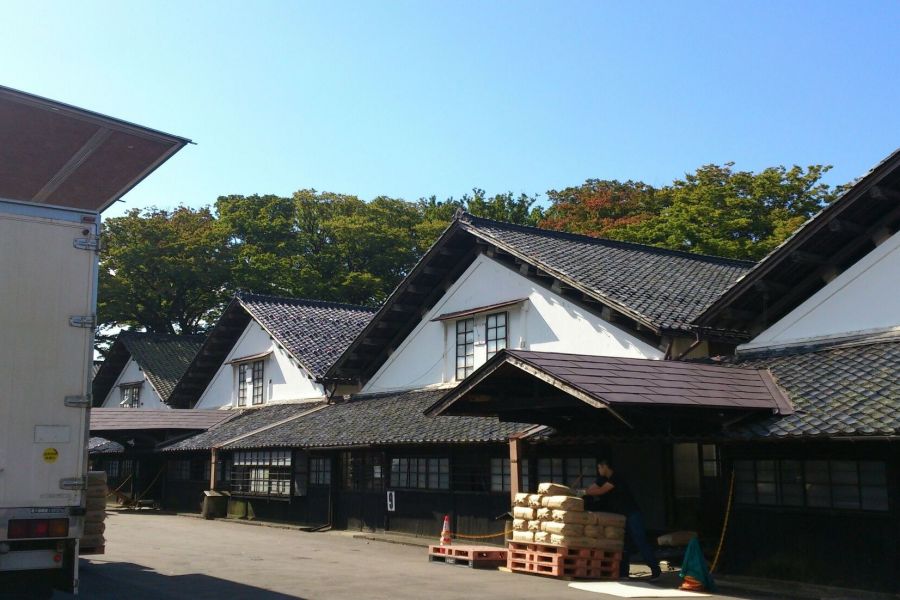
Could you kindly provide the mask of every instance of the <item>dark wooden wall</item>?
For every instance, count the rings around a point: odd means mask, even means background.
[[[728,465],[735,458],[835,459],[840,460],[881,460],[887,463],[889,510],[884,512],[830,509],[775,507],[734,504],[724,549],[722,566],[723,572],[759,577],[804,581],[813,583],[900,593],[898,573],[900,550],[900,447],[893,443],[833,442],[800,443],[777,442],[727,446]]]

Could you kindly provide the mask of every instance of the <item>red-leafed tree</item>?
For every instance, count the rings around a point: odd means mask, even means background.
[[[551,190],[546,193],[551,204],[540,223],[541,227],[607,238],[620,239],[627,238],[625,230],[659,213],[660,207],[655,188],[641,182],[589,179],[583,185],[557,190]]]

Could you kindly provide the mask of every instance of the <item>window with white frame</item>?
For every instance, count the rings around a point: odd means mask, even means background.
[[[121,397],[120,406],[124,408],[138,408],[140,405],[140,394],[142,383],[140,382],[136,383],[124,384],[120,386]]]
[[[464,380],[474,369],[474,351],[475,341],[474,318],[469,318],[456,321],[456,380]]]
[[[486,347],[487,351],[486,358],[489,359],[501,350],[506,348],[508,344],[508,330],[507,326],[508,318],[508,313],[506,311],[497,313],[488,314],[486,318]]]
[[[246,406],[249,398],[253,406],[262,404],[264,400],[263,391],[263,370],[264,360],[261,359],[253,361],[243,362],[236,365],[238,373],[238,379],[237,402],[238,406]]]
[[[491,482],[490,490],[494,492],[507,492],[511,491],[511,470],[509,458],[491,458],[490,472]],[[528,490],[530,487],[529,474],[529,464],[528,460],[520,460],[521,490]]]
[[[291,490],[291,452],[287,450],[260,450],[235,452],[232,460],[231,491],[236,494],[246,495],[277,496],[289,497]]]

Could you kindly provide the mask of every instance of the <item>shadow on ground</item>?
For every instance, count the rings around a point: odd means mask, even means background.
[[[224,598],[231,600],[245,599],[262,600],[305,600],[299,596],[288,595],[198,573],[179,575],[166,575],[136,564],[120,562],[96,562],[82,559],[80,593],[78,597],[68,594],[56,593],[52,599],[85,598],[100,600],[158,600],[162,599],[187,600],[220,600]]]

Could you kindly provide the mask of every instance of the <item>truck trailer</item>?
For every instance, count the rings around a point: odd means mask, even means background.
[[[96,314],[101,213],[186,144],[189,140],[8,88],[0,87],[0,307],[0,461],[0,593],[42,597],[54,588],[77,593],[79,540],[83,530],[87,476],[91,378]]]

